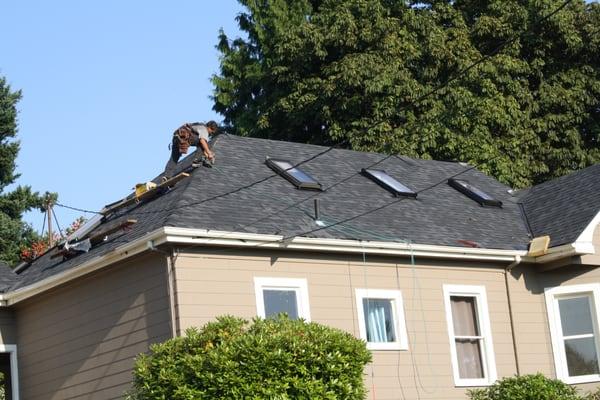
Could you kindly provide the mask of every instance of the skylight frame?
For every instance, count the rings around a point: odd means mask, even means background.
[[[478,203],[483,206],[502,208],[503,202],[494,198],[490,195],[474,185],[463,179],[450,178],[448,180],[448,184],[455,189]]]
[[[283,159],[267,158],[265,162],[270,168],[286,179],[299,189],[317,190],[322,191],[322,186],[316,179],[306,172],[296,166],[290,161]],[[303,180],[299,179],[302,176],[309,179]],[[282,165],[280,164],[288,164],[286,165]]]
[[[362,168],[361,173],[397,197],[410,197],[415,198],[417,197],[417,193],[390,175],[384,170],[367,168]],[[382,180],[381,174],[385,175]]]

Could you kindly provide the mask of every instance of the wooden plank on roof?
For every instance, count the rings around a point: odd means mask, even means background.
[[[103,215],[106,215],[133,204],[149,200],[157,196],[161,193],[163,189],[174,186],[175,184],[189,176],[188,173],[183,172],[156,186],[155,188],[149,190],[138,196],[131,195],[117,202],[108,205],[101,211]]]
[[[105,238],[111,234],[116,232],[122,229],[126,229],[130,227],[138,221],[134,219],[128,219],[126,220],[122,220],[112,224],[108,224],[106,228],[98,232],[91,235],[85,240],[89,240],[92,247],[93,246],[102,242]],[[54,259],[59,257],[68,258],[78,254],[81,252],[72,248],[61,248],[63,249],[58,249],[56,253],[52,254],[50,258]]]
[[[89,239],[92,245],[92,246],[103,241],[105,237],[122,229],[126,229],[130,227],[138,221],[134,219],[126,219],[128,220],[118,222],[118,223],[108,226],[104,229],[97,233],[90,235]]]

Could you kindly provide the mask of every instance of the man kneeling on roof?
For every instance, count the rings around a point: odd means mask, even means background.
[[[206,160],[210,162],[214,162],[214,154],[208,146],[209,136],[217,132],[218,126],[215,121],[210,121],[204,124],[199,122],[191,123],[186,123],[180,127],[174,132],[171,147],[171,155],[166,165],[163,177],[167,178],[171,178],[174,174],[177,164],[182,154],[186,154],[190,146],[197,147],[193,164],[199,164]]]

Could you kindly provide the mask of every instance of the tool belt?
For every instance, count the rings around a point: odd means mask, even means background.
[[[194,133],[190,124],[184,124],[174,132],[174,141],[178,147],[180,154],[186,154],[191,144],[191,140]]]

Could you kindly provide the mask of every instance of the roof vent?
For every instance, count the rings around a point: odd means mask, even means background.
[[[321,186],[318,181],[305,172],[293,165],[290,161],[278,159],[267,158],[266,163],[269,167],[300,189],[306,189],[321,190]]]
[[[457,179],[451,178],[448,180],[448,184],[457,190],[483,206],[500,207],[502,206],[502,202],[492,197],[478,188],[472,185],[468,181]]]

